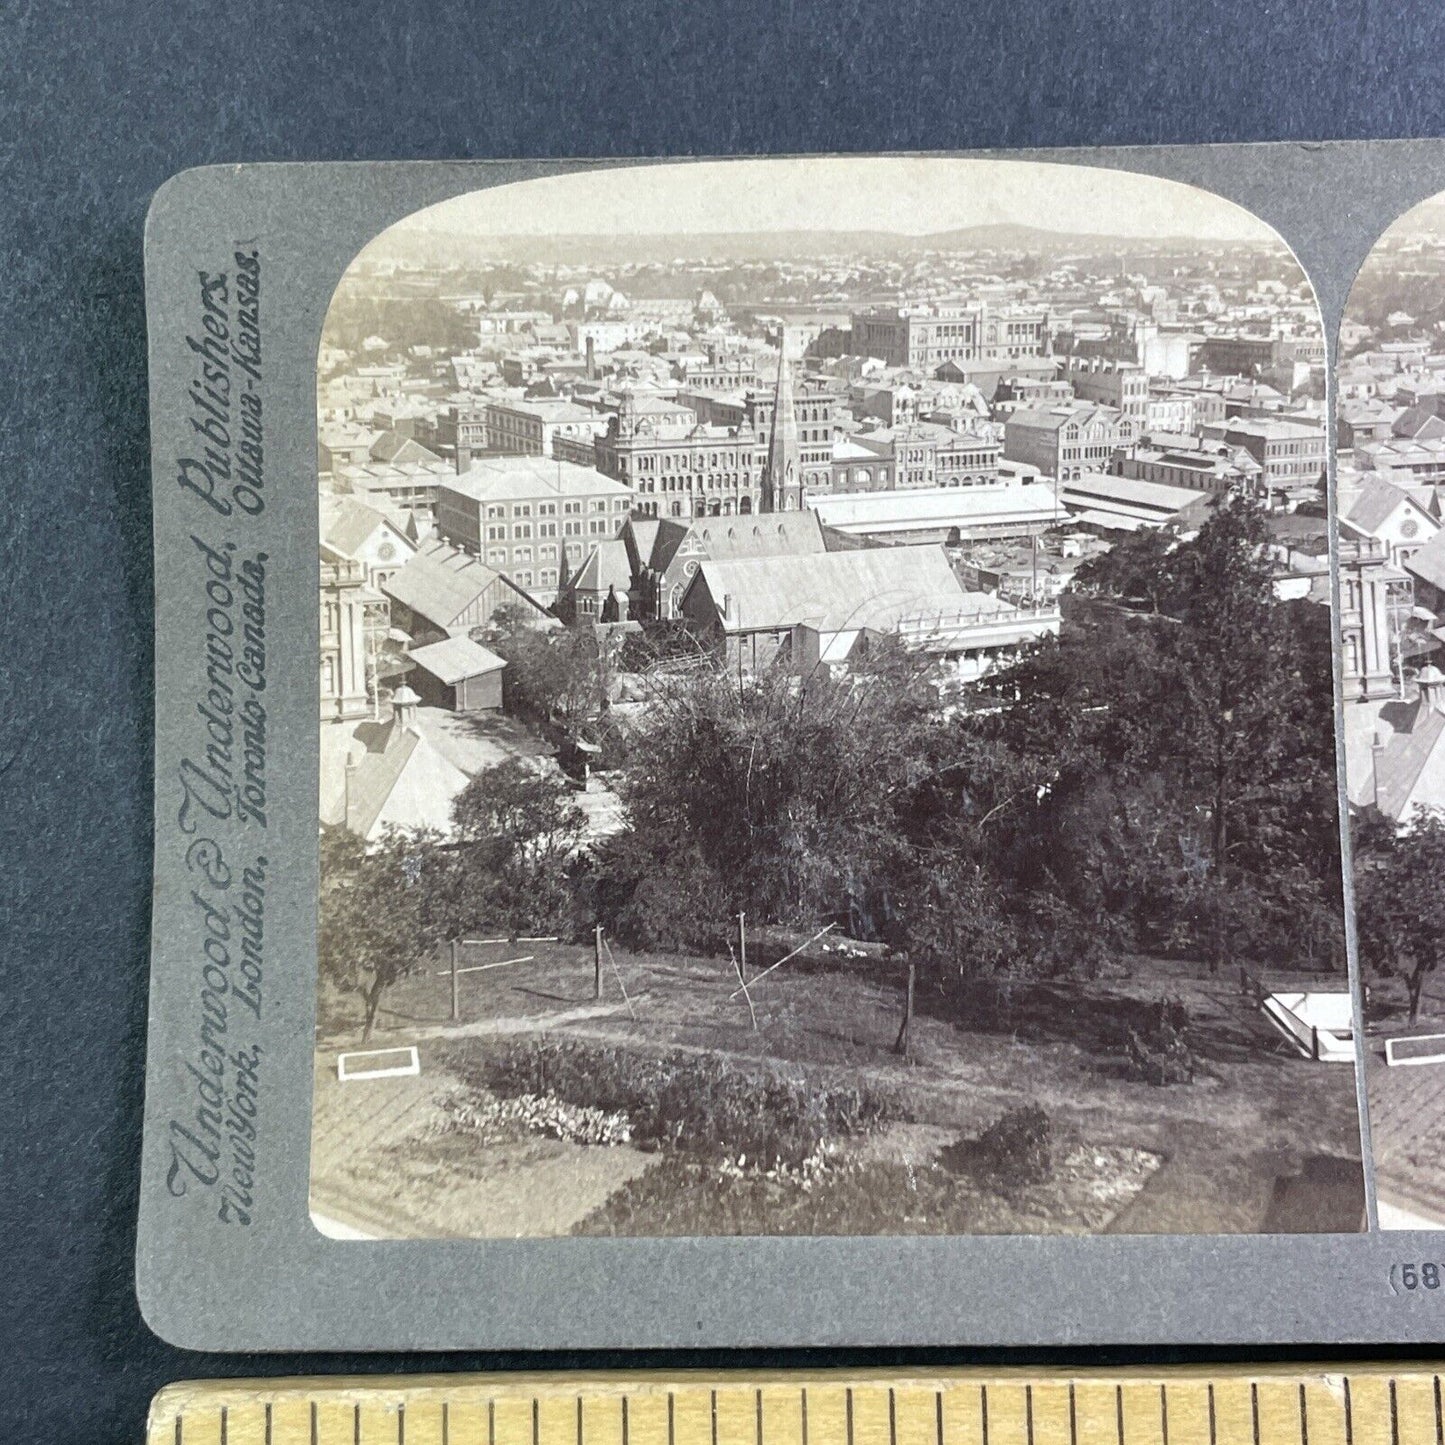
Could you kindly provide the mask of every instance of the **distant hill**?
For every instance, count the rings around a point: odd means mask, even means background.
[[[1148,238],[1069,233],[1005,222],[919,235],[880,231],[799,231],[675,234],[586,234],[543,236],[494,236],[458,231],[414,232],[383,246],[387,254],[406,255],[409,259],[456,263],[476,261],[592,264],[645,263],[665,264],[674,260],[787,261],[830,256],[913,257],[936,251],[995,251],[1056,256],[1074,254],[1196,252],[1203,246],[1247,243],[1203,243],[1191,237]]]

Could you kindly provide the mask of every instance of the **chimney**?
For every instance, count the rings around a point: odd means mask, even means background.
[[[725,625],[729,625],[735,620],[734,615],[734,600],[732,594],[724,594],[722,601],[722,619]]]
[[[392,696],[394,722],[393,737],[402,731],[415,731],[417,708],[421,700],[419,695],[404,681]]]
[[[596,375],[595,340],[594,335],[588,334],[585,339],[585,376],[590,381],[595,381]]]
[[[463,444],[458,440],[455,457],[456,463],[456,471],[458,475],[465,473],[471,467],[471,450],[469,445]]]
[[[1416,680],[1423,709],[1429,712],[1445,714],[1445,673],[1430,663],[1417,674]]]

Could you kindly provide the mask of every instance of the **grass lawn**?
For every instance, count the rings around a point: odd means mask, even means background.
[[[1275,1184],[1318,1156],[1359,1159],[1352,1070],[1299,1058],[1281,1048],[1231,976],[1211,977],[1202,965],[1136,958],[1114,979],[1026,986],[962,1012],[921,996],[908,1061],[891,1052],[902,1011],[902,984],[879,959],[838,967],[788,965],[751,986],[756,1029],[729,959],[627,954],[604,960],[602,998],[596,1000],[591,947],[523,942],[463,950],[459,1022],[452,1023],[446,961],[398,986],[385,1002],[373,1046],[417,1042],[430,1087],[476,1086],[499,1050],[542,1034],[637,1058],[639,1074],[690,1055],[759,1083],[780,1080],[796,1093],[853,1087],[888,1102],[888,1120],[870,1135],[840,1140],[831,1167],[816,1179],[721,1170],[718,1162],[668,1150],[642,1154],[636,1144],[589,1146],[549,1139],[540,1154],[482,1152],[422,1128],[369,1143],[351,1132],[345,1180],[330,1188],[324,1163],[317,1182],[339,1210],[371,1166],[404,1233],[459,1232],[456,1204],[440,1206],[452,1179],[488,1192],[490,1214],[526,1226],[525,1199],[549,1191],[534,1232],[639,1233],[1126,1232],[1252,1232],[1265,1228]],[[1042,1106],[1053,1126],[1055,1170],[1048,1183],[1005,1195],[941,1165],[938,1152],[1026,1103]],[[1129,1077],[1124,1051],[1125,1023],[1146,1003],[1167,993],[1191,1012],[1190,1042],[1203,1071],[1192,1084],[1157,1088]],[[344,1100],[317,1109],[318,1150],[355,1109]],[[355,1033],[339,1029],[320,1040],[320,1080]],[[1269,986],[1342,987],[1315,974],[1271,973]],[[584,1161],[624,1150],[628,1163],[615,1180]],[[477,966],[529,954],[529,962],[485,970]],[[426,1161],[422,1185],[401,1166]]]

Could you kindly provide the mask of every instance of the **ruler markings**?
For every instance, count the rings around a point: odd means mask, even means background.
[[[590,1378],[517,1381],[446,1380],[238,1385],[231,1383],[188,1387],[153,1420],[150,1445],[474,1445],[745,1445],[1445,1445],[1445,1373],[1428,1369],[1290,1370],[1264,1368],[1257,1372],[1107,1373],[1031,1377],[1021,1370],[997,1378],[882,1375],[876,1378],[769,1375],[762,1379],[716,1377],[691,1383],[684,1377],[615,1385]]]

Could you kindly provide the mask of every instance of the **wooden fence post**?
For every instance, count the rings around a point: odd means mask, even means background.
[[[451,999],[451,1021],[459,1021],[458,940],[454,938],[450,942],[450,977]]]
[[[739,968],[740,978],[745,981],[747,974],[746,936],[745,925],[745,913],[741,911],[737,914],[739,933]]]
[[[600,1000],[602,996],[602,928],[600,923],[594,926],[594,1000]]]
[[[894,1046],[894,1052],[906,1058],[909,1054],[911,1024],[914,1012],[916,979],[916,965],[910,961],[908,965],[905,1010],[899,1033]]]

